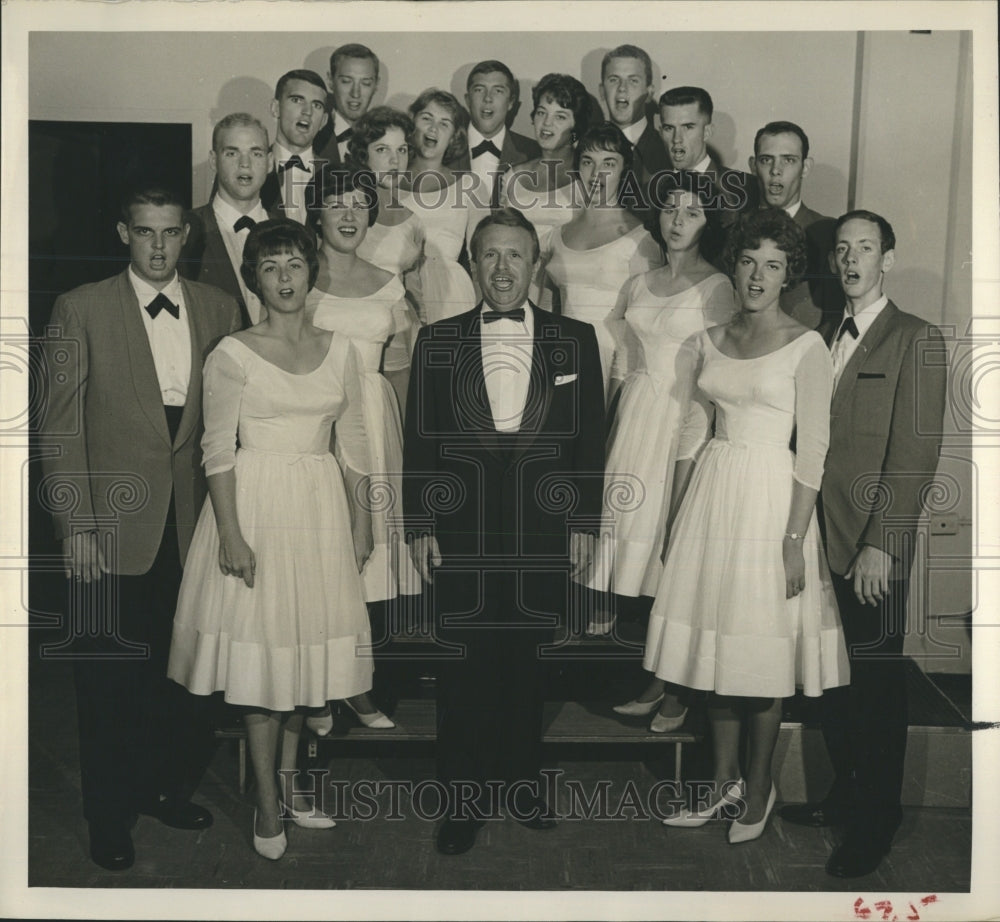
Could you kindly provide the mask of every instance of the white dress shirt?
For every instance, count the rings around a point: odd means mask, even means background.
[[[342,132],[351,130],[354,127],[340,113],[334,110],[333,115],[333,128],[334,136],[339,137]],[[342,141],[336,142],[341,163],[346,163],[348,149],[349,135]]]
[[[500,157],[490,152],[485,152],[474,158],[472,156],[472,149],[486,139],[471,123],[468,128],[468,140],[470,155],[470,164],[472,172],[478,177],[478,182],[475,188],[476,196],[488,207],[491,201],[495,182],[494,174],[499,171]],[[498,150],[502,151],[507,129],[504,125],[500,130],[491,140]]]
[[[788,206],[783,209],[789,216],[794,219],[803,204],[800,197],[796,202]]]
[[[831,355],[833,366],[833,389],[835,393],[842,372],[864,337],[865,333],[871,326],[888,303],[888,297],[884,295],[853,317],[858,330],[858,338],[846,333],[838,339],[836,335],[831,348]],[[837,335],[847,317],[851,316],[846,306]]]
[[[623,133],[634,147],[646,129],[648,119],[644,117],[635,123],[622,130]]]
[[[527,397],[531,371],[534,330],[534,319],[530,304],[526,301],[523,305],[525,312],[525,321],[503,319],[490,323],[481,322],[481,350],[485,383],[495,426],[498,432],[519,432]],[[483,312],[491,310],[484,302]]]
[[[699,172],[704,173],[709,171],[711,167],[711,159],[710,154],[706,153],[702,160],[693,168],[692,172]]]
[[[284,206],[283,215],[302,224],[307,224],[306,193],[306,185],[313,179],[313,163],[314,155],[311,147],[297,155],[283,147],[279,142],[275,141],[273,147],[274,162],[281,190],[281,200]],[[304,172],[297,167],[291,169],[291,176],[294,182],[286,175],[288,171],[280,171],[280,167],[293,156],[299,156],[305,168]],[[290,184],[290,200],[286,198],[285,193]]]
[[[191,371],[191,345],[188,320],[183,294],[183,290],[176,272],[170,283],[160,291],[138,276],[130,265],[128,275],[139,304],[139,312],[149,341],[163,404],[170,406],[185,406]],[[179,318],[174,318],[167,310],[161,310],[154,320],[145,308],[161,293],[179,307]]]
[[[213,210],[241,291],[244,303],[253,324],[258,323],[262,317],[262,304],[254,293],[247,288],[240,272],[243,255],[243,249],[250,230],[246,226],[238,232],[234,229],[235,222],[244,215],[218,195],[213,198]],[[268,214],[258,198],[257,204],[245,215],[258,223],[268,220]]]

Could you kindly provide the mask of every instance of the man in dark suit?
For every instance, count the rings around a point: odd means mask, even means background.
[[[257,223],[281,215],[265,210],[260,198],[261,189],[273,166],[266,129],[257,119],[246,113],[233,113],[220,120],[213,129],[210,163],[216,174],[216,189],[209,202],[188,214],[190,231],[177,268],[185,277],[220,288],[237,299],[245,327],[261,321],[262,304],[256,295],[245,286],[240,271],[244,244],[251,228]]]
[[[211,813],[189,801],[211,754],[212,736],[201,701],[166,679],[166,665],[181,569],[206,492],[200,461],[202,361],[220,337],[240,327],[239,311],[233,298],[216,288],[181,279],[174,270],[187,234],[182,203],[169,191],[149,187],[128,197],[117,229],[130,254],[129,268],[118,276],[65,293],[56,301],[46,343],[49,399],[43,427],[45,486],[70,581],[70,608],[80,739],[81,784],[92,859],[106,869],[124,869],[135,859],[129,830],[138,811],[177,828],[204,829],[212,823]]]
[[[437,849],[448,855],[471,849],[482,817],[496,815],[501,791],[506,812],[534,830],[554,826],[539,788],[544,671],[539,647],[550,642],[570,598],[570,575],[587,566],[601,508],[604,433],[603,386],[596,337],[591,326],[541,311],[526,298],[539,247],[534,227],[516,209],[504,208],[482,220],[473,236],[472,251],[484,301],[470,312],[425,327],[418,335],[408,398],[404,445],[404,509],[412,559],[431,589],[438,640],[447,647],[438,681],[438,776],[450,791],[449,815],[437,834]]]
[[[487,195],[477,191],[477,199],[497,206],[498,178],[509,168],[540,156],[540,148],[534,140],[511,130],[507,121],[515,116],[518,104],[518,84],[509,68],[500,61],[488,60],[477,63],[468,76],[465,101],[470,117],[467,148],[447,164],[455,171],[471,171],[479,178],[477,189],[491,190]]]
[[[839,320],[843,298],[837,279],[829,264],[835,219],[818,214],[802,202],[802,182],[812,169],[813,159],[809,154],[809,140],[802,128],[788,121],[773,121],[759,129],[754,139],[754,155],[749,158],[749,168],[758,180],[760,206],[772,206],[785,210],[805,232],[807,243],[807,270],[803,280],[795,287],[782,293],[780,303],[783,310],[801,323],[813,329],[819,327],[827,314],[836,313]]]
[[[908,585],[922,500],[934,478],[940,446],[947,377],[947,351],[937,327],[899,309],[883,293],[884,276],[894,265],[895,236],[889,222],[873,212],[854,211],[839,217],[835,227],[833,264],[846,298],[845,311],[822,331],[831,344],[834,374],[829,447],[820,504],[827,554],[850,657],[851,686],[824,692],[824,737],[836,777],[823,801],[785,807],[781,814],[787,821],[812,826],[845,825],[847,836],[828,861],[827,872],[836,877],[859,877],[877,869],[901,821],[901,794],[907,734],[907,711],[904,644]]]
[[[301,69],[288,72],[279,79],[271,105],[271,114],[276,120],[276,133],[272,151],[272,167],[261,190],[261,199],[267,211],[278,210],[282,216],[307,224],[309,207],[322,205],[322,161],[314,157],[313,143],[319,131],[328,121],[328,92],[321,76],[313,71]]]
[[[726,213],[725,224],[730,225],[740,213],[756,206],[755,179],[747,173],[723,167],[710,153],[707,143],[712,136],[714,105],[710,94],[701,87],[683,86],[669,89],[659,98],[660,128],[662,140],[669,156],[671,169],[698,172],[707,175],[718,191],[721,205]]]
[[[350,43],[338,47],[330,56],[331,117],[316,137],[314,147],[319,153],[318,158],[336,166],[346,163],[347,143],[354,125],[369,109],[379,81],[379,59],[371,49],[362,44]]]
[[[652,63],[648,54],[639,47],[627,44],[613,48],[602,59],[600,95],[607,109],[609,120],[621,129],[634,148],[633,172],[645,188],[656,173],[670,168],[669,158],[663,143],[654,125],[647,115],[647,108],[652,99],[653,91]]]

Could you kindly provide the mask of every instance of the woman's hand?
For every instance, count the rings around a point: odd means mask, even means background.
[[[787,535],[783,538],[782,553],[786,584],[786,599],[793,598],[803,590],[805,585],[805,570],[803,546],[803,538],[792,539]]]
[[[371,516],[363,511],[359,511],[352,524],[352,533],[356,562],[360,573],[364,566],[373,549],[373,537],[371,523]]]
[[[226,537],[220,536],[219,560],[220,570],[225,574],[242,578],[248,588],[253,588],[254,582],[256,562],[254,553],[241,535]]]

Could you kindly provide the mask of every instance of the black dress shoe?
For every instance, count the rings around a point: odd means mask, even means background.
[[[833,826],[846,825],[850,819],[850,809],[846,806],[836,802],[824,800],[825,801],[786,805],[781,808],[778,815],[785,821],[797,825],[817,828]]]
[[[89,831],[90,847],[90,856],[93,862],[106,870],[115,871],[128,869],[134,864],[135,854],[130,834],[128,828],[115,826],[101,827],[91,826]]]
[[[176,801],[169,799],[165,799],[152,804],[148,804],[139,808],[140,813],[156,818],[165,825],[178,829],[195,830],[207,829],[213,822],[213,816],[208,810],[189,801]]]
[[[829,875],[840,878],[853,878],[865,876],[875,871],[891,848],[891,843],[880,838],[849,833],[843,844],[835,849],[826,865],[826,870]]]
[[[457,855],[469,851],[475,843],[477,832],[483,824],[479,821],[471,819],[449,819],[444,821],[437,834],[436,841],[437,850],[441,853],[447,855]]]

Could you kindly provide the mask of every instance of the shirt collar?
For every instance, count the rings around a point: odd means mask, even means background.
[[[534,316],[532,307],[529,300],[526,299],[519,307],[523,308],[525,313],[525,318],[523,322],[518,328],[522,331],[533,336],[534,332]],[[480,311],[480,315],[493,310],[484,300]],[[484,322],[481,326],[481,330],[485,331],[489,331],[493,324],[486,325]],[[510,333],[511,329],[508,326],[506,332]]]
[[[220,226],[226,225],[232,230],[235,223],[244,213],[239,211],[217,194],[213,198],[212,203],[213,211]],[[267,214],[259,198],[252,209],[245,213],[248,217],[259,222],[267,219]]]
[[[487,139],[475,126],[470,123],[468,129],[468,142],[470,150],[478,144]],[[498,149],[502,150],[506,132],[506,125],[502,125],[500,129],[490,140],[495,144]]]
[[[794,218],[802,206],[802,201],[800,197],[795,203],[783,209],[790,217]]]
[[[275,139],[273,152],[275,164],[275,169],[278,169],[282,163],[294,156],[298,156],[302,161],[307,171],[311,173],[313,160],[314,159],[313,150],[311,146],[302,152],[297,154],[287,149]]]
[[[128,272],[131,283],[140,307],[144,308],[154,300],[161,293],[174,303],[183,306],[183,296],[178,274],[175,269],[172,279],[162,290],[158,290],[138,275],[130,263]]]
[[[630,142],[635,145],[646,129],[648,119],[644,117],[642,119],[622,130],[623,133]]]
[[[333,129],[335,137],[340,135],[344,130],[348,130],[353,128],[352,124],[347,121],[341,113],[335,109],[333,111]]]
[[[702,160],[693,168],[692,172],[701,172],[703,173],[711,171],[711,156],[707,151]]]
[[[853,316],[860,335],[872,324],[881,312],[888,305],[888,297],[884,293],[880,298]],[[845,307],[841,323],[849,316],[851,316],[847,307]]]

